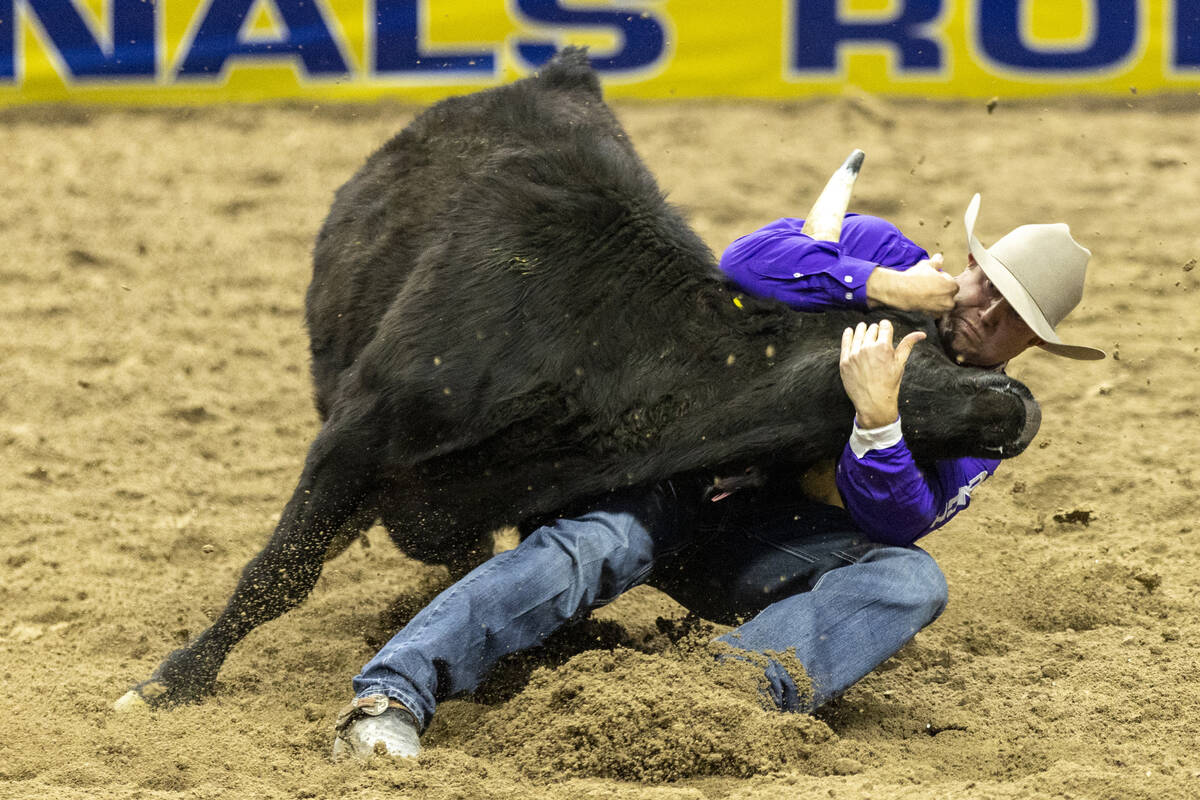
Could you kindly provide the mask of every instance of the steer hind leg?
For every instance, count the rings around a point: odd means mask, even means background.
[[[335,535],[363,505],[379,472],[378,460],[384,451],[380,431],[387,429],[377,424],[372,405],[360,400],[359,408],[343,407],[327,421],[310,449],[301,478],[271,538],[261,552],[247,564],[229,602],[215,623],[186,647],[170,653],[150,679],[134,687],[118,704],[119,709],[136,706],[142,701],[156,707],[195,701],[212,692],[218,671],[231,648],[257,626],[278,617],[303,601],[316,583]]]

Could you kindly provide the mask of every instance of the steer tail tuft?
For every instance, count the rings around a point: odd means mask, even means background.
[[[602,96],[601,84],[597,75],[590,65],[586,47],[568,46],[555,55],[540,72],[538,77],[542,84],[551,89],[570,90],[584,89],[598,99]]]

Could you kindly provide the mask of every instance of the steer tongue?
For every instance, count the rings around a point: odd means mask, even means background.
[[[814,204],[806,219],[802,232],[817,240],[835,242],[839,241],[844,216],[848,207],[854,183],[857,178],[865,155],[863,151],[855,149],[841,166],[831,177]]]

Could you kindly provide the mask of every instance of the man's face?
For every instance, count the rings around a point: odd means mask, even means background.
[[[1001,365],[1030,347],[1041,343],[1040,339],[1011,307],[971,256],[967,269],[955,278],[958,288],[954,308],[939,320],[938,329],[942,343],[960,364],[989,367]]]

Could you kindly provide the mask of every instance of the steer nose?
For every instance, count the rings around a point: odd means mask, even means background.
[[[1030,394],[1021,398],[1024,404],[1025,416],[1025,424],[1014,447],[1013,455],[1019,454],[1031,443],[1040,428],[1041,416],[1040,406]]]

